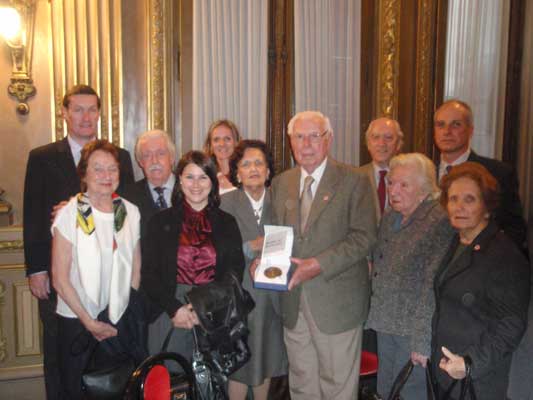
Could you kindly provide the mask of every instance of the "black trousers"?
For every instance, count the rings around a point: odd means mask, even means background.
[[[46,393],[47,400],[59,400],[61,397],[61,384],[58,360],[58,320],[56,312],[57,298],[56,292],[52,290],[48,299],[38,301],[39,313],[43,328],[43,336],[42,341],[43,349],[43,362]]]
[[[86,329],[77,318],[66,318],[58,315],[59,339],[59,350],[58,354],[59,368],[59,372],[61,376],[62,388],[62,400],[83,399],[82,383],[81,379],[84,370],[89,361],[92,356],[98,342]],[[104,357],[105,355],[99,353],[99,357]]]

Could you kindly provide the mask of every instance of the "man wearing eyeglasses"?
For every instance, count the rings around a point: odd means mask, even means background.
[[[438,108],[434,115],[434,134],[435,144],[440,152],[440,162],[437,168],[439,181],[454,166],[467,161],[477,162],[483,165],[498,181],[500,188],[500,204],[495,213],[495,219],[501,229],[523,250],[525,246],[526,234],[526,228],[522,213],[522,209],[518,192],[518,180],[514,168],[500,161],[478,155],[471,148],[471,139],[474,133],[473,114],[469,105],[462,101],[453,99],[445,102]]]
[[[51,286],[50,274],[51,258],[51,225],[52,213],[72,196],[80,192],[80,181],[76,169],[84,145],[96,139],[100,112],[100,100],[94,89],[86,85],[76,85],[67,92],[63,99],[62,114],[67,126],[68,135],[63,139],[34,149],[29,153],[24,188],[23,226],[25,262],[30,290],[35,297],[39,299],[39,312],[43,327],[43,346],[45,386],[48,400],[61,398],[61,382],[59,381],[57,340],[58,320],[55,312],[57,302],[56,293]],[[119,148],[120,170],[120,189],[133,180],[133,172],[129,152]]]
[[[276,224],[294,227],[295,238],[292,255],[292,276],[289,283],[289,290],[283,294],[281,303],[285,343],[288,351],[290,392],[292,400],[333,399],[340,400],[357,398],[362,331],[362,326],[367,316],[370,289],[366,257],[375,239],[376,222],[371,188],[368,176],[350,166],[339,163],[327,156],[334,136],[328,118],[316,110],[297,113],[289,122],[288,129],[292,150],[297,166],[275,178],[272,185],[273,206]]]

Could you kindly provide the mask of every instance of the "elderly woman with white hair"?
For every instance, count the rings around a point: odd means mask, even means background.
[[[453,232],[445,212],[437,200],[439,192],[436,182],[436,170],[432,161],[418,152],[394,156],[391,161],[388,176],[388,194],[391,210],[383,216],[378,234],[378,240],[371,254],[372,297],[367,326],[377,331],[379,364],[377,381],[379,393],[386,398],[391,390],[394,379],[409,357],[416,366],[402,392],[402,399],[416,399],[425,398],[426,393],[424,369],[431,350],[431,319],[434,308],[433,285],[434,274],[445,255],[453,237]]]

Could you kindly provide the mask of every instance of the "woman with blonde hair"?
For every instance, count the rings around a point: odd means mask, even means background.
[[[220,194],[236,189],[230,181],[230,171],[229,160],[234,151],[235,147],[239,144],[241,137],[238,129],[235,123],[227,119],[221,119],[213,122],[209,127],[204,145],[204,152],[209,156],[213,158],[217,167],[217,176],[219,183],[219,190]]]

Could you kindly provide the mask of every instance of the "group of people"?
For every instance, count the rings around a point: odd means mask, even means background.
[[[163,130],[143,132],[136,141],[135,156],[145,178],[134,183],[129,153],[96,137],[100,104],[95,90],[79,84],[65,94],[62,111],[69,132],[65,139],[33,150],[29,155],[24,194],[24,243],[29,287],[38,300],[43,329],[45,383],[48,399],[82,399],[81,374],[99,343],[127,334],[122,321],[131,315],[132,300],[144,302],[144,316],[148,331],[146,345],[150,355],[160,352],[169,329],[175,327],[168,349],[191,358],[193,346],[192,328],[200,323],[185,295],[195,286],[237,277],[257,305],[248,317],[250,362],[229,377],[228,392],[230,399],[245,399],[251,389],[255,399],[267,399],[271,378],[288,374],[291,399],[356,399],[364,327],[377,331],[379,361],[378,389],[385,398],[400,367],[410,358],[416,365],[403,397],[417,399],[425,397],[425,366],[431,361],[440,392],[444,393],[453,379],[462,379],[470,369],[478,399],[505,399],[512,355],[526,329],[530,282],[528,265],[522,253],[525,234],[513,171],[502,163],[477,156],[469,149],[473,127],[470,107],[459,101],[446,102],[435,114],[435,141],[441,152],[441,164],[437,166],[421,153],[400,154],[403,136],[398,122],[384,117],[371,122],[365,137],[373,161],[359,169],[337,162],[328,154],[334,135],[328,118],[316,110],[297,113],[287,125],[296,166],[276,177],[271,153],[263,141],[242,139],[235,124],[228,120],[215,121],[209,129],[203,151],[189,151],[177,161],[175,145]],[[262,248],[266,224],[293,226],[292,272],[286,293],[254,288],[252,277]]]

